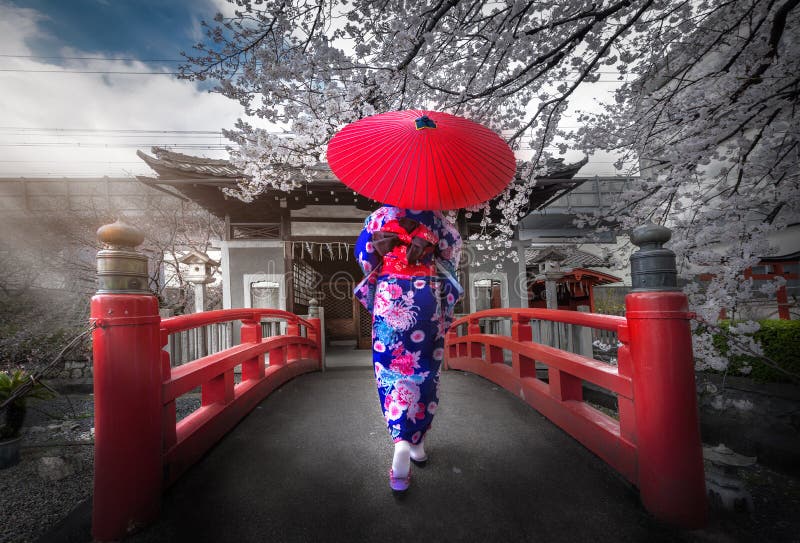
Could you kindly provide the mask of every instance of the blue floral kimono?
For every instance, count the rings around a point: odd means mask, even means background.
[[[463,293],[463,289],[455,277],[461,250],[461,239],[455,227],[438,212],[405,210],[391,206],[383,206],[368,217],[354,250],[365,276],[353,293],[373,315],[373,362],[380,402],[389,431],[394,441],[406,440],[414,444],[419,443],[431,425],[438,403],[439,370],[444,356],[444,338],[452,319],[454,306]],[[392,252],[386,255],[386,238],[391,237]],[[398,224],[406,225],[407,231]]]

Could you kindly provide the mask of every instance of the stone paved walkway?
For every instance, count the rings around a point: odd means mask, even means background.
[[[388,489],[387,475],[392,447],[381,418],[371,369],[351,368],[304,375],[286,384],[257,408],[164,495],[161,521],[130,539],[135,542],[191,541],[196,542],[387,542],[420,537],[426,542],[501,541],[571,542],[592,541],[668,542],[696,539],[690,534],[675,531],[654,522],[640,506],[636,492],[596,457],[517,398],[481,378],[459,372],[445,372],[442,379],[441,406],[428,439],[429,463],[425,468],[414,467],[412,488],[399,498]]]

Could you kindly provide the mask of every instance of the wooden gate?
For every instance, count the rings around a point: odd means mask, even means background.
[[[372,349],[372,316],[361,303],[355,300],[356,312],[357,317],[358,343],[357,345],[359,349]]]
[[[324,308],[326,337],[328,341],[357,340],[358,335],[357,318],[352,294],[353,286],[352,282],[338,280],[321,284],[321,296],[320,305]]]

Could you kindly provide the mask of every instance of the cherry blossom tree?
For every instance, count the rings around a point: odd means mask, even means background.
[[[524,1],[438,0],[403,1],[399,0],[237,0],[235,15],[207,25],[207,37],[181,70],[185,78],[216,81],[216,90],[245,105],[247,117],[264,120],[271,130],[241,119],[226,135],[234,141],[231,160],[247,174],[235,194],[245,201],[269,188],[285,189],[314,179],[313,166],[324,160],[327,140],[345,124],[374,113],[407,108],[438,109],[462,115],[492,127],[525,157],[514,182],[492,205],[503,212],[500,220],[491,221],[489,203],[483,204],[483,241],[504,245],[527,210],[528,197],[554,149],[611,150],[620,153],[620,164],[638,164],[629,174],[638,175],[617,206],[603,217],[582,217],[586,225],[612,221],[626,228],[650,220],[674,228],[673,247],[686,277],[709,271],[715,276],[705,290],[695,283],[686,288],[693,306],[708,322],[715,322],[722,307],[733,313],[753,296],[751,285],[743,279],[742,271],[770,253],[769,234],[798,221],[798,123],[800,0],[609,0]],[[600,112],[584,111],[579,130],[558,129],[575,91],[611,74],[620,81],[613,103]],[[724,364],[708,350],[708,335],[697,345],[706,362],[720,368]]]
[[[669,225],[674,231],[672,249],[677,253],[682,274],[688,279],[702,274],[711,277],[709,283],[689,282],[685,288],[694,310],[712,326],[697,337],[696,350],[703,363],[721,370],[727,362],[712,349],[711,335],[722,308],[731,319],[744,321],[732,326],[734,339],[728,348],[760,353],[759,346],[745,335],[758,329],[747,308],[758,295],[773,296],[784,282],[781,277],[756,289],[752,280],[745,280],[744,271],[775,251],[769,237],[800,219],[800,181],[798,165],[798,96],[800,92],[800,33],[798,1],[754,2],[699,3],[690,15],[665,14],[669,31],[646,31],[633,39],[647,38],[647,47],[655,48],[638,63],[636,80],[626,83],[616,92],[616,103],[601,113],[582,116],[582,128],[566,135],[586,148],[616,149],[639,160],[640,178],[609,213],[627,227],[647,219]]]

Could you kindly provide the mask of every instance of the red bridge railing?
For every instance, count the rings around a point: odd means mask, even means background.
[[[476,373],[502,386],[524,400],[580,441],[632,482],[636,484],[636,438],[629,348],[625,340],[626,318],[558,310],[530,309],[501,309],[477,312],[454,322],[446,339],[446,367]],[[532,341],[532,319],[584,326],[617,332],[622,339],[616,367],[609,364]],[[619,422],[583,401],[583,380],[615,393],[618,400]],[[481,333],[479,321],[486,318],[503,318],[511,320],[511,337]],[[547,366],[547,382],[537,377],[536,361]],[[505,362],[504,350],[511,353],[511,366]],[[466,335],[458,335],[459,329],[467,328]]]
[[[445,367],[472,372],[492,381],[517,395],[588,448],[639,488],[643,505],[659,519],[687,527],[703,526],[706,516],[705,486],[695,391],[691,342],[685,296],[679,292],[631,292],[626,300],[627,317],[541,309],[499,309],[478,312],[455,320],[445,340]],[[532,341],[531,320],[556,322],[617,332],[619,343],[617,366]],[[615,419],[584,401],[583,381],[605,389],[617,396],[619,420]],[[511,322],[511,336],[481,333],[480,320],[505,318]],[[546,372],[546,378],[539,378],[536,363]],[[510,366],[506,362],[504,350],[511,354]]]
[[[305,319],[285,311],[270,309],[236,309],[206,312],[164,319],[159,318],[157,300],[153,295],[126,293],[105,293],[92,298],[92,316],[96,326],[93,337],[95,408],[95,471],[93,509],[93,536],[98,541],[118,540],[137,526],[149,523],[158,516],[162,491],[207,451],[251,410],[281,384],[300,374],[322,368],[322,354],[320,320],[316,318]],[[166,345],[169,335],[203,326],[230,321],[241,321],[240,344],[172,368]],[[180,396],[200,389],[201,407],[177,422],[176,401]],[[264,317],[284,319],[286,323],[285,335],[263,338],[260,322]],[[241,382],[236,382],[236,367],[240,367]]]
[[[161,346],[166,347],[168,335],[211,324],[237,320],[241,321],[241,344],[171,369],[168,352],[161,350],[163,386],[161,395],[163,428],[164,472],[165,482],[171,483],[188,467],[198,460],[205,452],[278,386],[300,374],[321,369],[321,353],[319,319],[305,320],[291,313],[275,309],[232,309],[193,314],[165,319],[161,323]],[[201,387],[201,407],[176,424],[176,398],[198,387]],[[261,318],[280,318],[286,321],[286,335],[262,338]],[[241,382],[236,385],[234,369],[241,365]]]

